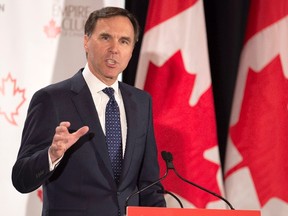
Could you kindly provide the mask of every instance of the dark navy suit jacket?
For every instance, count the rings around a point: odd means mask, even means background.
[[[119,185],[115,183],[106,145],[105,138],[90,91],[82,75],[82,69],[71,78],[44,88],[35,93],[31,100],[23,131],[21,145],[12,173],[12,180],[16,189],[23,193],[28,193],[43,185],[43,216],[93,216],[97,215],[106,216],[116,216],[119,207],[123,216],[124,212],[125,201],[128,196],[139,189],[144,187],[159,178],[159,170],[152,118],[151,97],[145,92],[121,82],[119,84],[125,107],[128,128],[125,154],[121,178]],[[89,132],[67,151],[59,164],[54,171],[49,172],[48,149],[52,142],[56,127],[62,121],[70,121],[72,126],[68,129],[72,132],[85,125],[89,126]],[[163,196],[156,191],[161,188],[161,184],[157,184],[129,201],[129,205],[154,206],[166,206]]]

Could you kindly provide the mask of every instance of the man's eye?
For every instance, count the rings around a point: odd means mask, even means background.
[[[102,35],[101,38],[103,40],[109,40],[109,36],[107,35]]]
[[[128,46],[129,42],[128,40],[127,40],[121,40],[121,44],[127,44]]]

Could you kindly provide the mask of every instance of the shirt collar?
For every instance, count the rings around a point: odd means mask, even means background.
[[[107,87],[112,87],[114,90],[115,94],[119,95],[119,83],[118,81],[113,83],[111,86],[108,86],[101,81],[95,76],[93,74],[90,70],[88,66],[88,64],[86,64],[84,69],[82,73],[83,76],[92,94],[98,93],[100,92]]]

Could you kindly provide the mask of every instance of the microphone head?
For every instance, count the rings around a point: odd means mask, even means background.
[[[171,153],[169,151],[168,153],[167,151],[166,156],[168,162],[172,162],[173,161],[173,157]]]
[[[161,153],[162,157],[165,162],[172,162],[173,161],[173,157],[171,153],[170,152],[162,151]]]
[[[167,156],[167,152],[166,151],[162,151],[161,154],[163,160],[166,161],[167,161],[168,157]]]

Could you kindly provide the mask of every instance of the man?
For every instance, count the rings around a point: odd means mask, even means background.
[[[133,15],[123,8],[107,7],[91,13],[85,25],[84,47],[86,52],[87,65],[71,78],[56,84],[51,85],[36,92],[30,103],[23,131],[21,145],[16,162],[13,168],[12,177],[13,184],[17,190],[23,193],[28,193],[43,185],[43,216],[78,216],[82,215],[91,216],[99,215],[104,216],[124,215],[126,198],[136,191],[150,184],[159,177],[159,170],[152,118],[151,99],[149,95],[143,91],[117,81],[118,76],[126,67],[132,55],[133,49],[139,34],[139,25]],[[157,184],[129,200],[129,205],[154,206],[165,206],[164,196],[156,192],[161,188],[161,184]],[[120,164],[113,155],[120,152]],[[108,109],[108,105],[114,106],[112,115]],[[108,88],[113,92],[110,96],[104,89]],[[116,136],[115,131],[119,132]]]

